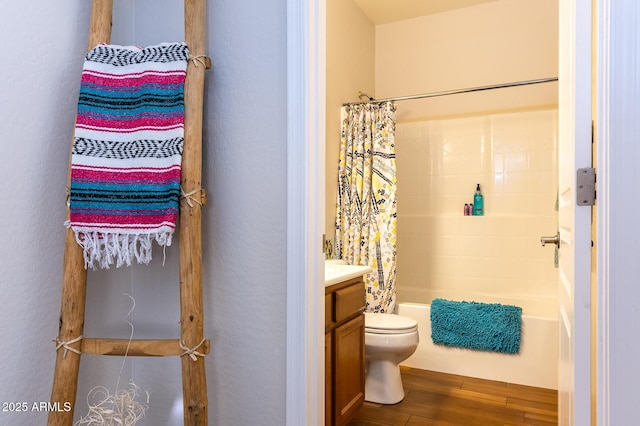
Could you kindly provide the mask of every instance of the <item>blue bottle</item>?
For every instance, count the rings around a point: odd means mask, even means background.
[[[483,197],[480,187],[480,185],[478,182],[477,186],[476,191],[473,198],[473,215],[476,216],[484,216]]]

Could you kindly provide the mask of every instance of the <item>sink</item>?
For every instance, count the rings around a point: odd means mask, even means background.
[[[367,274],[372,271],[372,268],[365,266],[348,265],[340,260],[325,260],[325,287]]]

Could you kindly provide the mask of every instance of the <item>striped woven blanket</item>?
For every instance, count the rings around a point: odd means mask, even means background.
[[[67,224],[75,233],[78,243],[83,247],[85,266],[89,268],[130,265],[134,260],[147,265],[152,258],[152,243],[154,239],[161,247],[169,246],[176,224],[180,198],[180,177],[184,132],[184,86],[189,48],[183,43],[163,43],[145,48],[129,46],[99,45],[87,53],[83,67],[71,163],[71,177],[69,205],[70,215]]]

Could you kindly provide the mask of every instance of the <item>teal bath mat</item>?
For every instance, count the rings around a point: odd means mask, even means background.
[[[441,299],[433,299],[431,306],[431,314],[432,339],[435,344],[481,350],[514,354],[519,352],[521,336],[522,309],[516,306],[497,304],[489,304],[474,302],[458,302]]]

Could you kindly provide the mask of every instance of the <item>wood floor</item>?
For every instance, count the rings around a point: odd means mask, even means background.
[[[366,402],[353,417],[347,426],[423,426],[427,425],[444,426],[500,426],[533,425],[542,426],[557,425],[557,391],[506,383],[408,368],[401,368],[403,383],[406,395],[403,401],[394,405],[383,405]]]

